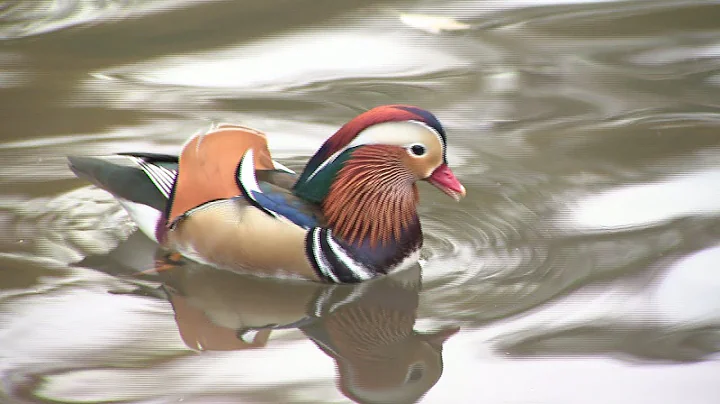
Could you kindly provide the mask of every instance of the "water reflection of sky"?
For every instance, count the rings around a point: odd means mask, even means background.
[[[142,81],[155,84],[240,89],[267,92],[306,85],[313,82],[325,82],[356,77],[370,78],[399,77],[461,67],[468,64],[449,54],[430,48],[421,47],[416,43],[406,42],[399,38],[388,38],[360,33],[356,34],[340,31],[317,31],[305,33],[300,33],[263,40],[234,49],[151,61],[146,65],[131,68],[130,76]]]
[[[576,203],[577,207],[566,224],[571,227],[592,230],[609,230],[640,226],[649,226],[665,221],[687,216],[713,215],[720,212],[720,188],[716,185],[720,183],[720,171],[714,170],[690,174],[684,174],[660,182],[622,187],[591,196]]]

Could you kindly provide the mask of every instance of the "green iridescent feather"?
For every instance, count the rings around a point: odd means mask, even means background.
[[[303,172],[300,178],[293,188],[293,192],[298,196],[308,201],[321,204],[328,194],[337,174],[340,170],[351,157],[351,153],[354,148],[346,150],[342,153],[334,160],[319,171],[311,178],[308,181],[309,173]]]

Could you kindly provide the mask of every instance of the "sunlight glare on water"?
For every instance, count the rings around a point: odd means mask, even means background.
[[[468,64],[440,50],[417,47],[414,43],[403,43],[403,39],[376,37],[361,33],[323,30],[309,33],[294,33],[290,36],[282,36],[260,41],[237,49],[212,52],[191,57],[174,57],[169,60],[151,61],[147,67],[140,66],[132,68],[141,72],[129,76],[153,84],[192,86],[208,88],[234,88],[249,91],[281,91],[287,88],[299,87],[318,81],[331,82],[335,80],[356,77],[368,78],[399,77],[462,67]]]
[[[579,201],[579,208],[575,214],[572,225],[590,229],[612,229],[637,226],[648,226],[657,222],[692,215],[712,215],[720,212],[720,190],[717,186],[720,182],[720,169],[696,174],[691,174],[661,182],[625,187],[594,196],[584,201]]]

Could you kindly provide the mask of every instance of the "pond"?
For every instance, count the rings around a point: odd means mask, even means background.
[[[534,403],[716,403],[720,401],[720,136],[720,4],[704,0],[312,1],[37,0],[4,2],[0,7],[0,362],[0,401],[11,403],[317,403],[321,402]],[[110,195],[72,174],[65,156],[141,151],[176,154],[188,137],[221,121],[248,125],[267,133],[273,156],[292,169],[301,169],[322,142],[353,116],[379,104],[415,104],[434,112],[448,131],[448,163],[467,189],[467,197],[456,204],[426,184],[420,184],[420,213],[425,239],[420,265],[387,277],[351,287],[253,277],[187,263],[162,271],[152,269],[169,258],[142,234]]]

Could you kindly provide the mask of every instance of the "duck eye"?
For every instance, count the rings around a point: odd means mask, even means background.
[[[425,146],[424,146],[420,144],[415,144],[410,147],[410,151],[413,155],[417,156],[421,156],[425,154],[426,150]]]

